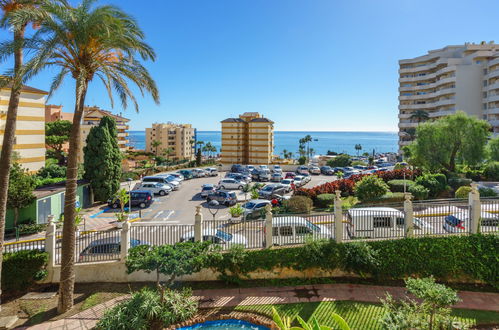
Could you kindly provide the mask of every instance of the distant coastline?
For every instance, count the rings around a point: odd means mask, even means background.
[[[329,150],[337,152],[343,152],[351,154],[356,154],[355,145],[360,143],[363,148],[362,152],[390,152],[397,152],[398,148],[398,137],[397,132],[389,132],[385,131],[377,132],[370,131],[366,132],[337,131],[333,132],[329,131],[274,131],[275,154],[281,154],[283,150],[290,151],[296,153],[298,149],[298,140],[306,135],[311,135],[314,141],[310,143],[310,147],[313,148],[316,154],[324,154]],[[221,143],[221,131],[197,131],[197,141],[211,142],[219,151]],[[129,131],[129,135],[130,145],[137,149],[145,149],[145,131]]]

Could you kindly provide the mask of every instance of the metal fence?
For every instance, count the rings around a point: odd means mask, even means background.
[[[499,199],[485,198],[481,200],[481,211],[480,228],[480,232],[484,233],[499,232]]]
[[[36,239],[32,240],[7,243],[4,244],[4,253],[11,253],[26,250],[36,250],[45,251],[45,239],[43,238],[41,239]]]
[[[344,226],[344,239],[348,240],[357,239],[395,239],[405,237],[405,212],[394,208],[380,207],[373,207],[371,208],[353,208],[345,212],[343,216]]]
[[[280,246],[287,245],[302,244],[309,240],[330,239],[335,239],[334,222],[334,214],[288,214],[290,215],[280,214],[274,216],[272,220],[272,244]]]
[[[194,225],[164,224],[145,222],[146,223],[134,222],[130,229],[131,246],[142,244],[147,244],[155,246],[164,245],[170,245],[179,242],[194,239]]]
[[[111,230],[107,231],[97,231],[85,232],[77,235],[75,243],[75,262],[77,263],[103,261],[118,260],[120,259],[121,241],[121,230]],[[61,264],[62,238],[62,232],[56,232],[55,256],[54,257],[55,264]]]
[[[234,245],[239,244],[247,248],[259,248],[264,247],[265,234],[264,230],[265,222],[262,218],[257,220],[237,221],[237,222],[226,220],[217,220],[203,221],[202,228],[202,240],[209,241],[220,245],[223,249],[227,249]]]
[[[467,200],[441,200],[437,201],[426,201],[413,203],[414,219],[414,236],[421,236],[465,234],[470,232],[471,209]],[[462,220],[463,224],[459,225]]]

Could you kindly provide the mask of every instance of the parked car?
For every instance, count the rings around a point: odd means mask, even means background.
[[[316,225],[304,218],[295,216],[286,217],[277,217],[273,219],[272,226],[272,243],[275,245],[300,244],[305,243],[306,239],[311,236],[317,239],[330,239],[332,236],[331,231],[323,225]]]
[[[334,173],[333,169],[329,166],[323,166],[320,168],[320,172],[325,175],[334,175]]]
[[[207,176],[218,176],[218,172],[217,168],[206,168],[205,170],[207,174]]]
[[[83,250],[79,255],[79,262],[91,262],[103,260],[108,260],[114,256],[117,258],[119,258],[121,250],[121,235],[116,235],[118,236],[100,239],[93,241],[86,247]],[[132,238],[130,240],[130,247],[135,247],[141,245],[150,245],[150,243],[136,239]]]
[[[193,173],[189,170],[182,169],[184,170],[179,170],[177,173],[181,174],[184,178],[186,180],[192,179],[193,177]]]
[[[201,189],[201,193],[200,194],[202,198],[207,198],[208,195],[215,192],[216,190],[216,188],[214,184],[204,184]]]
[[[232,178],[225,178],[220,181],[219,182],[218,187],[221,189],[237,189],[242,190],[247,183],[245,182],[236,180]]]
[[[233,173],[229,172],[228,174],[227,172],[226,178],[231,178],[241,182],[250,183],[252,180],[251,176],[248,176],[244,174],[238,173]]]
[[[218,190],[208,194],[207,198],[207,202],[209,202],[213,200],[215,200],[220,204],[227,206],[231,206],[236,204],[237,202],[237,197],[235,193],[235,192],[228,191],[224,190]]]
[[[275,172],[271,174],[271,178],[270,181],[277,182],[279,182],[283,180],[283,176],[281,172]]]
[[[233,164],[231,168],[231,172],[236,173],[243,173],[248,171],[247,168],[242,165],[238,164]]]
[[[179,180],[175,176],[168,174],[159,174],[155,176],[162,177],[168,182],[168,184],[172,186],[173,190],[179,190],[181,186],[181,184]]]
[[[262,213],[266,206],[272,203],[268,200],[262,199],[253,199],[242,205],[244,211],[243,215],[244,219],[254,219],[262,217]]]
[[[288,172],[287,174],[286,172],[285,179],[294,179],[296,176],[296,174],[291,172]]]
[[[141,208],[144,208],[150,206],[153,202],[153,194],[149,191],[139,190],[135,190],[130,192],[131,200],[131,205],[132,207],[137,206]],[[120,203],[119,199],[109,199],[108,202],[108,206],[114,209],[116,209],[120,207]],[[127,207],[128,205],[130,203],[127,203]]]
[[[305,183],[303,179],[304,179],[304,177],[300,175],[298,175],[294,177],[294,183],[296,187],[300,187],[304,185]]]
[[[267,169],[254,169],[252,173],[252,179],[255,181],[265,182],[266,181],[270,181],[270,171]]]
[[[309,172],[310,174],[319,175],[321,174],[321,171],[319,167],[315,166],[310,166],[309,168]]]
[[[286,187],[282,185],[279,183],[274,183],[276,184],[271,184],[267,185],[260,190],[259,193],[259,197],[263,199],[271,199],[275,196],[277,195],[281,196],[285,194],[286,192]]]
[[[444,230],[450,233],[470,233],[470,216],[469,212],[460,212],[445,217],[443,227]],[[491,212],[481,211],[480,216],[480,222],[482,229],[486,229],[483,227],[493,227],[497,228],[499,225],[499,217]],[[483,231],[488,231],[487,229]]]
[[[255,169],[254,165],[246,165],[246,169],[251,172],[251,171]]]
[[[266,165],[259,165],[259,169],[264,170],[269,170],[268,166]]]
[[[178,173],[169,173],[169,175],[170,175],[176,179],[177,181],[182,182],[184,180],[184,176],[182,174]]]
[[[136,190],[148,191],[152,193],[152,194],[156,194],[162,196],[164,196],[168,194],[172,191],[172,187],[170,185],[162,183],[148,182],[144,182],[138,186]]]
[[[173,189],[171,190],[175,189],[175,185],[173,183],[169,182],[167,178],[163,176],[147,176],[142,179],[142,183],[160,183],[168,185]],[[177,186],[179,185],[177,181]]]
[[[247,238],[239,234],[234,234],[228,233],[219,229],[212,228],[208,228],[203,230],[202,235],[202,241],[208,241],[215,244],[223,245],[228,248],[231,245],[241,245],[245,247],[247,246]],[[194,236],[194,231],[188,233],[181,237],[181,241],[187,241],[194,242],[195,237]]]
[[[296,173],[301,175],[308,174],[309,174],[309,170],[307,166],[303,165],[302,165],[298,166],[298,167],[296,171]]]
[[[292,179],[284,179],[280,182],[286,189],[286,191],[287,193],[292,191],[294,188],[294,180]]]
[[[193,169],[192,171],[194,179],[195,178],[199,178],[204,177],[206,176],[206,172],[202,169],[196,168],[198,169]]]
[[[309,175],[303,175],[302,182],[303,186],[304,185],[311,181],[311,176]]]
[[[281,169],[280,165],[273,165],[272,171],[274,172],[272,173],[281,173],[282,175],[282,167]]]

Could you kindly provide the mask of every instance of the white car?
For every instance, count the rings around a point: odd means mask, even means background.
[[[310,168],[309,166],[309,170],[310,174],[320,175],[321,173],[321,171],[319,167],[315,166],[311,166]]]
[[[294,183],[296,187],[300,187],[304,185],[306,182],[304,180],[304,176],[303,176],[298,175],[294,177]]]
[[[201,169],[193,169],[192,172],[194,177],[198,178],[203,177],[207,176],[206,175],[206,174],[205,170]]]
[[[178,173],[170,173],[167,175],[170,175],[174,177],[174,179],[175,177],[177,181],[182,182],[184,180],[184,176],[182,174]]]
[[[211,184],[204,184],[201,189],[201,193],[200,193],[202,198],[207,198],[208,195],[214,192],[215,192],[216,189],[215,185]]]
[[[282,167],[281,169],[280,165],[274,165],[273,168],[273,172],[276,173],[281,173],[282,175]]]
[[[309,174],[309,170],[307,166],[303,165],[301,165],[297,168],[296,173],[301,174]]]
[[[247,183],[230,178],[224,178],[223,180],[219,181],[218,186],[218,188],[222,190],[229,189],[237,189],[242,190]]]
[[[181,186],[181,184],[179,180],[174,176],[169,174],[159,174],[161,175],[156,175],[166,179],[167,183],[168,184],[172,186],[173,190],[179,190]]]
[[[292,185],[294,185],[294,180],[292,179],[283,179],[280,183],[286,188],[287,192],[291,192],[292,190]]]
[[[326,226],[314,224],[302,217],[292,216],[287,216],[283,217],[277,217],[273,219],[272,226],[272,243],[275,245],[300,244],[305,243],[306,239],[311,236],[315,239],[328,239],[332,237],[332,233]]]
[[[217,168],[206,168],[205,171],[207,176],[218,176],[218,172]]]
[[[268,166],[266,165],[259,165],[259,168],[262,170],[269,170]]]
[[[172,191],[172,187],[168,184],[162,183],[148,182],[144,182],[137,187],[136,186],[134,190],[148,191],[152,193],[153,194],[157,194],[161,196],[164,196],[168,194]]]
[[[202,233],[202,241],[209,241],[215,244],[225,245],[227,247],[231,245],[241,245],[245,247],[247,246],[247,240],[244,236],[237,234],[231,234],[221,230],[212,228],[204,229]],[[194,230],[181,237],[181,241],[189,241],[193,242],[195,238],[194,235]]]

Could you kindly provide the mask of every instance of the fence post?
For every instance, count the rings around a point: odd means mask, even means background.
[[[201,206],[196,206],[195,220],[194,227],[194,237],[196,242],[201,241],[202,241],[202,231],[203,215],[201,212]]]
[[[265,236],[265,248],[269,248],[273,245],[272,232],[272,221],[273,217],[272,212],[271,213],[272,208],[270,204],[267,204],[265,208],[265,231],[264,229]]]
[[[49,215],[47,221],[48,219],[48,223],[46,231],[45,242],[45,250],[48,254],[48,261],[49,271],[55,264],[55,256],[56,234],[56,225],[53,221],[54,217],[53,215]]]
[[[475,234],[480,232],[480,224],[481,208],[480,195],[478,189],[478,185],[475,183],[471,183],[471,190],[469,194],[470,208],[471,206],[470,215],[470,233]]]
[[[121,260],[125,260],[128,254],[128,251],[130,247],[130,233],[131,223],[127,221],[124,221],[121,231],[121,239],[120,246],[121,244],[120,258]]]
[[[406,238],[413,237],[414,231],[414,216],[412,198],[413,197],[411,193],[405,193],[404,198],[405,196],[404,205],[404,216],[405,232],[405,236]]]
[[[337,243],[341,243],[343,240],[343,213],[342,209],[341,192],[340,190],[336,190],[335,193],[336,194],[334,202],[334,223],[335,239]]]

